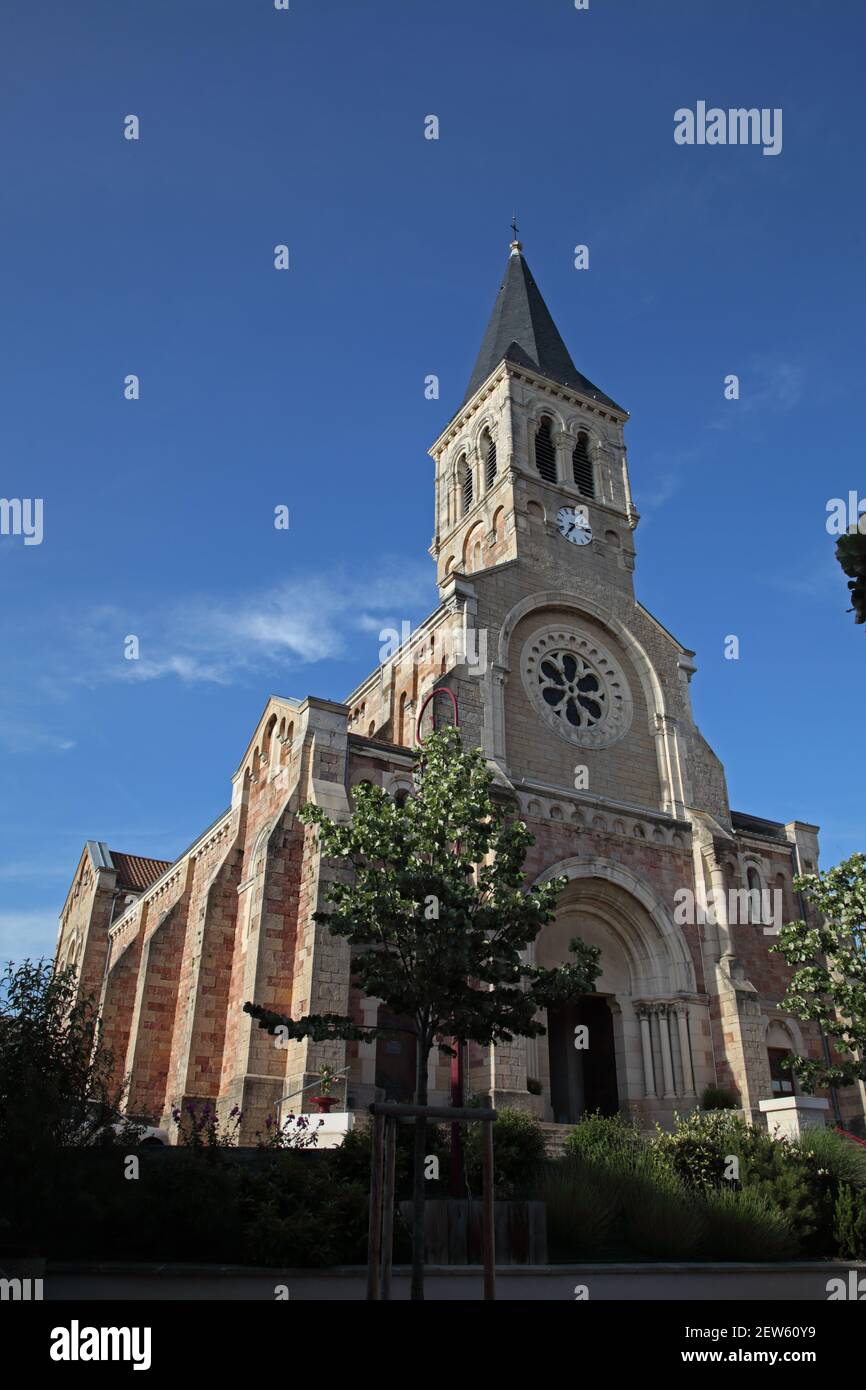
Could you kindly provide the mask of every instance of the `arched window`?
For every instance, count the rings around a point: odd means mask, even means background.
[[[484,431],[481,442],[481,450],[485,463],[485,485],[488,490],[493,486],[497,473],[497,462],[496,445],[489,431]]]
[[[752,923],[760,923],[762,915],[761,880],[755,867],[748,867],[747,872],[748,900],[748,920]]]
[[[473,502],[473,474],[465,455],[463,455],[458,465],[458,475],[462,504],[462,511],[464,516],[471,507]]]
[[[406,712],[407,696],[405,691],[400,695],[399,706],[399,714],[397,738],[397,743],[402,746],[404,744],[407,731],[406,728]]]
[[[540,423],[535,438],[535,459],[538,472],[545,481],[557,482],[557,475],[555,450],[552,438],[550,418],[544,417]]]
[[[578,435],[578,439],[572,454],[573,478],[582,495],[593,498],[595,494],[593,466],[589,451],[589,441],[586,432],[582,431]]]
[[[273,776],[279,765],[279,753],[280,749],[277,737],[277,717],[274,713],[269,721],[265,733],[262,752],[263,761],[268,764],[268,776]]]
[[[778,1020],[774,1020],[769,1027],[766,1041],[773,1097],[796,1094],[796,1082],[793,1070],[786,1064],[794,1054],[793,1041],[786,1026]]]
[[[406,803],[409,798],[410,794],[409,790],[405,788],[399,788],[394,795],[394,802],[397,808],[401,809],[405,807]]]

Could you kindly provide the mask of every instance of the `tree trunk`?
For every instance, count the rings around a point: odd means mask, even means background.
[[[426,1120],[422,1115],[415,1119],[415,1132],[413,1186],[412,1262],[411,1301],[424,1301],[425,1219],[425,1188]],[[419,1034],[416,1059],[416,1105],[427,1105],[427,1075],[430,1046],[426,1038]]]

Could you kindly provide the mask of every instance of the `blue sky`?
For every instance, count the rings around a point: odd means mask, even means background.
[[[53,950],[57,915],[85,838],[103,838],[118,850],[172,858],[229,803],[229,781],[269,693],[341,698],[377,663],[378,627],[422,618],[433,606],[431,443],[461,399],[505,263],[512,211],[517,209],[527,258],[579,368],[632,413],[627,435],[638,526],[637,595],[698,657],[692,689],[698,723],[726,765],[733,807],[769,817],[820,822],[825,866],[866,845],[862,737],[864,631],[855,627],[825,524],[827,500],[866,486],[855,408],[863,376],[862,6],[853,0],[595,1],[582,13],[568,0],[293,0],[287,13],[262,0],[5,1],[0,39],[3,349],[0,383],[1,495],[45,499],[43,544],[0,536],[0,953],[15,957]],[[673,112],[697,104],[783,109],[783,150],[675,145]],[[290,246],[290,271],[273,270],[274,244]],[[122,399],[126,374],[140,375],[141,400]],[[123,638],[140,636],[141,661],[124,661]],[[740,375],[741,400],[723,400],[726,374]],[[590,246],[590,270],[573,269],[575,244]],[[441,377],[441,400],[424,399],[426,374]],[[141,139],[122,138],[127,114],[140,116]],[[724,660],[726,635],[740,636],[740,660]],[[426,115],[440,117],[440,140],[423,139]],[[290,507],[289,531],[272,527],[277,504]]]

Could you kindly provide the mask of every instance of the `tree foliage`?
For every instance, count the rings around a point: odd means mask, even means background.
[[[0,981],[0,1151],[13,1154],[23,1163],[36,1158],[47,1149],[113,1141],[122,1091],[112,1083],[113,1057],[102,1045],[95,1001],[76,998],[76,975],[71,966],[53,975],[51,962],[27,960],[16,966],[9,962]]]
[[[318,828],[322,854],[351,870],[351,875],[328,888],[330,910],[315,917],[351,945],[355,980],[365,995],[383,999],[392,1013],[413,1017],[421,1050],[426,1055],[435,1039],[455,1038],[489,1044],[544,1032],[536,1016],[540,1009],[591,990],[598,971],[598,950],[575,939],[571,944],[573,959],[555,971],[527,965],[523,955],[551,917],[564,879],[525,887],[523,865],[532,838],[522,821],[506,817],[491,797],[492,778],[480,750],[463,751],[457,730],[448,727],[432,735],[416,755],[416,794],[399,808],[381,788],[361,783],[354,791],[354,814],[349,824],[335,824],[319,806],[307,805],[299,815]],[[294,1021],[252,1003],[244,1006],[270,1033],[283,1026],[291,1038],[368,1038],[382,1030],[364,1028],[339,1015],[309,1015]]]
[[[782,1007],[802,1020],[816,1022],[835,1047],[839,1059],[832,1063],[797,1056],[791,1064],[806,1091],[818,1087],[848,1085],[866,1078],[866,855],[857,853],[830,870],[795,878],[794,885],[817,910],[811,923],[800,919],[784,925],[770,949],[783,955],[788,965],[795,968]]]
[[[844,573],[849,577],[848,588],[850,592],[856,624],[866,623],[866,535],[857,530],[839,536],[836,546],[836,557]]]
[[[599,971],[599,950],[576,939],[571,942],[572,961],[554,970],[528,965],[526,953],[544,925],[553,918],[560,879],[526,887],[523,864],[532,839],[524,823],[505,814],[490,794],[493,778],[479,749],[464,751],[458,729],[449,726],[431,735],[415,754],[415,795],[399,806],[379,787],[362,784],[354,790],[354,813],[349,824],[335,824],[319,806],[306,805],[300,819],[317,828],[322,855],[346,870],[344,881],[333,882],[327,891],[328,910],[314,917],[351,946],[354,980],[365,996],[382,999],[392,1014],[410,1017],[416,1041],[416,1104],[427,1104],[427,1061],[434,1043],[449,1051],[449,1039],[488,1045],[543,1033],[538,1010],[592,990]],[[288,1038],[372,1037],[386,1030],[360,1027],[347,1017],[314,1014],[293,1021],[249,1002],[244,1006],[270,1033],[282,1028]],[[425,1120],[415,1123],[412,1237],[412,1298],[423,1299]]]

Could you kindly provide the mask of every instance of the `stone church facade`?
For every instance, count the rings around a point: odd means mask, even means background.
[[[689,694],[695,659],[635,597],[635,510],[623,437],[628,413],[578,372],[515,241],[465,400],[433,446],[438,607],[346,700],[269,698],[234,774],[230,807],[172,864],[114,851],[105,842],[87,842],[63,910],[56,962],[77,964],[81,989],[99,996],[106,1040],[128,1085],[127,1111],[173,1132],[172,1107],[209,1101],[224,1115],[236,1104],[243,1112],[241,1139],[250,1143],[281,1100],[297,1110],[323,1062],[348,1071],[338,1090],[345,1109],[361,1111],[377,1096],[405,1098],[412,1069],[405,1042],[293,1043],[281,1048],[242,1011],[248,999],[289,1014],[350,1011],[359,1022],[387,1021],[379,1001],[360,998],[352,987],[348,946],[312,920],[336,871],[296,813],[307,800],[348,819],[355,784],[372,781],[398,798],[409,794],[417,717],[434,687],[455,695],[465,744],[484,749],[498,793],[526,821],[535,838],[526,866],[528,883],[560,874],[568,880],[555,918],[534,944],[537,965],[560,964],[574,934],[602,948],[598,992],[546,1018],[547,1037],[467,1051],[470,1090],[563,1124],[594,1108],[633,1114],[645,1128],[694,1107],[707,1085],[727,1086],[756,1121],[761,1101],[786,1094],[791,1085],[779,1063],[786,1051],[821,1056],[821,1035],[782,1013],[787,968],[769,951],[771,918],[754,907],[772,902],[781,921],[804,915],[791,880],[818,867],[817,826],[794,819],[781,823],[730,811],[723,766],[694,723]],[[449,1067],[434,1054],[430,1064],[430,1103],[449,1102]],[[860,1088],[839,1092],[840,1115],[849,1128],[863,1125]],[[587,1027],[588,1049],[573,1046],[579,1025]]]

